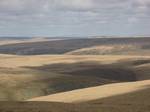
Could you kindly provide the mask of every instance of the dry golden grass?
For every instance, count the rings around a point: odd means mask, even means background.
[[[131,44],[125,45],[127,44],[122,45],[124,44],[119,44],[115,45],[99,45],[86,48],[76,49],[78,50],[71,51],[65,54],[80,55],[94,55],[92,54],[99,55],[143,55],[147,56],[145,55],[150,55],[150,54],[149,50],[146,50],[142,49],[142,47],[138,45]]]
[[[120,64],[120,61],[124,60],[125,64],[122,68],[129,66],[127,65],[131,66],[134,71],[134,67],[138,72],[143,79],[149,79],[149,66],[145,66],[141,68],[142,65],[135,66],[129,63],[129,65],[128,62],[135,60],[141,60],[140,62],[140,63],[144,64],[141,61],[146,60],[150,60],[150,56],[125,56],[113,55],[109,56],[87,55],[82,55],[78,56],[72,55],[37,55],[25,56],[9,55],[5,55],[1,54],[0,57],[0,73],[1,77],[0,82],[0,100],[20,100],[25,100],[30,98],[37,97],[45,95],[49,95],[53,93],[68,91],[76,89],[84,88],[101,85],[115,82],[119,82],[123,80],[115,80],[113,76],[117,71],[118,75],[125,75],[125,78],[129,76],[130,75],[134,75],[131,70],[128,71],[128,69],[122,72],[127,72],[128,75],[123,74],[120,72],[125,69],[114,68],[115,64],[118,63],[117,67],[121,65],[122,65],[122,61]],[[85,75],[81,74],[80,75],[80,70],[84,70]],[[101,74],[105,74],[109,77],[101,77]],[[95,69],[91,69],[94,67],[97,67],[98,71],[96,73]],[[141,69],[147,71],[145,72],[141,72]],[[110,73],[105,73],[107,69]],[[86,71],[86,69],[91,70],[90,72]],[[129,81],[128,78],[127,79],[122,81]],[[145,74],[144,78],[143,75],[140,74]],[[131,73],[128,74],[128,72],[131,72]],[[110,72],[115,71],[112,73]],[[102,67],[104,66],[105,68]],[[79,74],[78,72],[79,69]],[[144,62],[145,65],[145,61]]]
[[[93,52],[101,53],[105,53],[106,52],[111,53],[115,51],[130,50],[128,49],[132,50],[136,50],[134,49],[138,48],[138,46],[132,45],[128,44],[130,45],[99,45],[86,48],[82,48],[74,51],[72,51],[66,54],[81,54],[79,53],[83,54],[82,53],[84,54],[84,52],[90,53],[91,51],[91,55]]]
[[[47,96],[40,97],[38,98],[34,98],[27,101],[40,101],[57,102],[62,102],[66,103],[79,102],[85,102],[93,100],[95,100],[108,97],[119,95],[136,91],[143,89],[144,89],[149,86],[150,86],[150,80],[144,80],[146,81],[129,82],[123,83],[119,83],[111,84],[100,86],[88,88],[82,89],[66,92],[56,94]]]
[[[106,55],[107,56],[99,55],[81,55],[83,56],[77,55],[41,55],[25,56],[8,55],[3,55],[2,53],[0,56],[0,67],[6,67],[10,68],[8,67],[14,68],[24,66],[39,66],[48,64],[63,63],[67,63],[82,62],[91,61],[95,61],[106,64],[112,63],[117,61],[120,60],[126,59],[127,60],[146,58],[150,58],[150,56],[138,56],[122,55],[123,56],[117,55],[108,55],[110,56]]]
[[[20,40],[22,39],[18,40],[20,39],[13,40],[9,39],[11,40],[0,40],[0,45],[7,45],[12,44],[25,43],[39,42],[51,41],[60,40],[63,40],[61,39],[52,39],[44,38],[40,37],[42,38],[34,38],[26,39]]]
[[[120,95],[115,96],[102,99],[86,102],[73,104],[72,103],[68,103],[42,102],[36,102],[38,101],[30,102],[0,102],[0,112],[149,112],[150,108],[150,88],[149,88],[142,90],[133,92],[131,93]]]

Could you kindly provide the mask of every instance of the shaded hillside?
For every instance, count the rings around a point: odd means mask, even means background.
[[[107,64],[102,64],[95,61],[90,61],[71,63],[62,63],[46,65],[41,66],[37,67],[26,67],[28,68],[36,70],[51,72],[59,73],[77,77],[81,76],[86,78],[87,77],[94,77],[97,79],[103,79],[117,82],[128,81],[135,81],[139,80],[150,79],[150,59],[130,59],[126,60],[121,60],[113,63]]]
[[[45,54],[62,54],[75,50],[83,48],[95,46],[100,45],[115,45],[119,44],[128,45],[128,44],[137,45],[143,49],[149,49],[148,43],[149,45],[150,43],[150,38],[86,38],[82,39],[71,39],[65,40],[53,41],[39,42],[21,43],[5,45],[1,45],[0,48],[0,53],[6,54],[10,54],[27,55]]]
[[[114,81],[103,79],[96,79],[95,77],[87,76],[86,78],[82,76],[70,76],[63,74],[59,74],[51,72],[41,71],[37,70],[19,69],[1,68],[0,71],[0,77],[1,75],[0,84],[0,101],[20,101],[28,99],[35,97],[47,95],[59,92],[67,91],[76,89],[94,86],[108,83],[112,83]]]

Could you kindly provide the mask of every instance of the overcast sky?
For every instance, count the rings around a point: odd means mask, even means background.
[[[150,0],[0,0],[0,36],[80,36],[103,35],[111,35],[126,36],[130,35],[137,36],[141,35],[146,36],[150,35]]]

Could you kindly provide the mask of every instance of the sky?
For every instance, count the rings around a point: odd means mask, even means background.
[[[150,0],[0,0],[0,36],[50,36],[48,37],[55,36],[150,36]]]

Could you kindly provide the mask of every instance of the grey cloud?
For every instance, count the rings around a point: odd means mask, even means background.
[[[147,22],[150,18],[150,0],[0,0],[0,23],[1,29],[11,29],[10,25],[11,26],[15,26],[16,30],[20,28],[21,26],[21,29],[39,28],[39,27],[47,29],[50,27],[55,29],[56,28],[62,27],[64,28],[64,32],[68,30],[72,30],[67,28],[72,28],[76,27],[75,31],[77,31],[77,29],[81,29],[85,28],[90,29],[89,27],[93,27],[93,29],[97,28],[96,30],[97,32],[99,27],[103,31],[103,27],[114,27],[116,24],[128,27],[127,24],[131,24],[132,22],[132,25],[138,24],[140,25],[145,23],[143,22]]]

